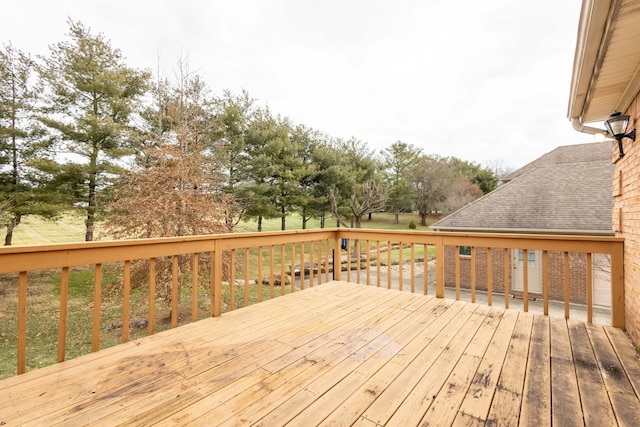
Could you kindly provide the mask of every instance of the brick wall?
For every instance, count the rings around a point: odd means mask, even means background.
[[[505,280],[504,277],[504,249],[492,249],[492,266],[493,292],[503,293]],[[476,290],[487,290],[487,248],[476,248]],[[445,286],[455,286],[456,280],[455,260],[458,256],[453,245],[445,247]],[[471,256],[459,256],[460,266],[460,280],[462,288],[471,288]],[[509,268],[508,280],[511,281],[511,269]],[[505,262],[510,263],[510,255]]]
[[[586,255],[578,253],[569,253],[570,301],[574,303],[585,304],[587,299],[586,276]],[[549,252],[549,299],[564,301],[564,254],[560,252]],[[492,249],[492,267],[493,291],[503,293],[505,288],[504,261],[504,249]],[[476,289],[486,291],[488,281],[487,254],[488,248],[476,248],[476,263],[475,267]],[[455,259],[457,255],[453,246],[447,246],[445,250],[445,285],[454,287],[456,283]],[[471,256],[459,256],[460,282],[462,288],[471,288]],[[508,275],[510,294],[519,296],[523,295],[521,291],[514,291],[512,283],[511,256],[509,255],[506,261],[509,265]],[[530,293],[531,298],[536,294]]]
[[[615,166],[613,181],[614,208],[612,217],[613,225],[616,235],[624,237],[624,277],[625,299],[625,328],[636,346],[640,347],[640,138],[637,137],[635,142],[625,138],[622,143],[626,156],[620,159],[617,142],[612,141],[612,156]],[[626,113],[631,116],[629,129],[637,128],[640,133],[640,94],[632,103]]]

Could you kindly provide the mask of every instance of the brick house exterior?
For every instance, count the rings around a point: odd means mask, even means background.
[[[460,209],[432,226],[439,231],[489,232],[496,233],[506,232],[534,234],[613,235],[611,220],[612,199],[611,194],[611,178],[613,170],[610,159],[610,143],[602,142],[559,147],[505,177],[502,185],[492,192]],[[522,291],[517,289],[515,275],[518,253],[510,254],[505,258],[504,250],[492,250],[492,275],[493,291],[503,293],[505,289],[505,282],[509,284],[509,295],[522,296]],[[472,276],[470,256],[457,255],[460,271],[460,287],[470,288],[473,279],[477,290],[487,290],[487,248],[475,248],[476,274]],[[570,274],[571,302],[585,304],[587,298],[585,262],[586,254],[571,253],[569,258]],[[564,254],[549,252],[549,295],[551,299],[563,301],[564,297]],[[445,266],[445,286],[456,286],[456,247],[447,247],[445,251],[447,262]],[[541,295],[530,288],[529,295],[533,298]],[[534,273],[529,272],[530,284]]]
[[[571,303],[586,304],[587,297],[585,285],[587,281],[586,272],[584,266],[586,262],[586,254],[571,253],[570,258],[570,274],[571,280],[570,285]],[[563,282],[564,278],[564,254],[559,252],[549,252],[549,296],[550,300],[564,301],[564,296]],[[506,277],[504,268],[505,258],[503,249],[492,249],[492,292],[505,293],[505,283],[513,283],[512,272],[512,260],[509,256],[506,261],[508,265],[508,273]],[[488,291],[488,275],[487,248],[476,248],[476,266],[475,273],[476,289],[482,291]],[[471,280],[471,257],[463,255],[459,257],[460,279],[460,288],[470,288]],[[455,262],[450,261],[445,266],[445,286],[455,287],[456,282],[456,269]],[[455,248],[450,246],[445,249],[446,260],[454,260]],[[510,289],[509,294],[519,297],[523,295],[521,291]],[[541,294],[529,291],[530,298],[542,297]]]
[[[636,128],[640,117],[640,31],[640,8],[636,1],[602,0],[582,0],[569,100],[568,117],[577,131],[594,134],[607,134],[603,122],[614,112],[618,111],[630,116],[628,131]],[[624,278],[625,329],[636,346],[640,346],[640,148],[640,139],[633,140],[626,138],[622,140],[625,155],[621,158],[616,140],[609,140],[610,158],[614,165],[612,185],[613,206],[612,213],[612,223],[616,237],[624,237]]]

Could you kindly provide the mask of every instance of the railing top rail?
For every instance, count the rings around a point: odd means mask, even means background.
[[[612,253],[614,246],[621,245],[624,239],[609,236],[545,235],[488,233],[432,232],[408,230],[390,230],[335,228],[263,232],[237,233],[193,236],[72,243],[14,246],[0,247],[0,273],[11,273],[23,271],[124,261],[182,254],[209,252],[216,248],[225,249],[244,248],[311,241],[314,240],[348,238],[355,239],[388,240],[437,245],[453,245],[482,247],[531,249],[602,253]]]
[[[309,229],[288,231],[253,233],[237,233],[159,238],[120,240],[55,244],[12,246],[0,247],[0,274],[24,271],[95,264],[175,255],[181,254],[213,252],[217,243],[222,249],[245,248],[266,245],[335,238],[336,229]]]
[[[446,232],[414,230],[398,230],[339,228],[340,237],[347,237],[343,235],[363,234],[362,235],[370,234],[416,236],[423,236],[444,237],[452,239],[462,238],[479,239],[510,239],[538,241],[577,241],[620,242],[624,242],[624,238],[611,236],[580,235],[574,234],[537,234],[515,233],[499,233],[477,232]]]
[[[155,238],[129,239],[117,240],[107,240],[87,242],[62,243],[52,244],[12,245],[14,246],[0,246],[0,255],[7,253],[31,252],[38,251],[65,250],[94,248],[115,247],[137,245],[154,245],[168,243],[181,243],[227,239],[244,239],[259,238],[273,236],[284,236],[327,233],[333,233],[339,229],[336,228],[293,230],[265,232],[248,232],[186,236]]]

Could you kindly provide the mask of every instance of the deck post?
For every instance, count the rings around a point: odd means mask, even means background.
[[[625,312],[624,289],[624,242],[612,242],[611,257],[611,325],[614,327],[624,329],[625,327]]]
[[[445,294],[444,289],[445,288],[444,283],[445,255],[445,251],[444,240],[443,236],[438,236],[436,240],[436,298],[444,298]]]

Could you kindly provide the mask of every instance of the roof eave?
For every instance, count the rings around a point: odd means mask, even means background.
[[[569,229],[541,229],[519,228],[493,228],[471,227],[461,227],[439,226],[431,226],[435,231],[446,232],[461,232],[484,233],[504,233],[525,234],[570,235],[597,236],[613,236],[616,234],[611,230],[591,230]]]
[[[568,110],[568,116],[577,130],[583,131],[584,125],[582,118],[592,82],[597,61],[602,60],[600,49],[608,24],[609,13],[612,0],[583,0],[578,30],[572,77]]]

